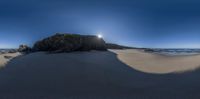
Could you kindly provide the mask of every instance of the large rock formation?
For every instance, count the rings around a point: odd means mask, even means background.
[[[99,50],[103,51],[107,50],[105,41],[101,38],[99,38],[96,36],[87,35],[69,34],[61,34],[57,33],[57,34],[50,37],[44,39],[35,43],[33,47],[33,50],[36,51],[42,51],[59,52],[65,52],[78,51],[82,51]]]
[[[107,43],[106,46],[108,49],[133,49],[135,47],[129,47],[115,44],[109,43]]]

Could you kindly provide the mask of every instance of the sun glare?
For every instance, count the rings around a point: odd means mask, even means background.
[[[97,38],[102,38],[102,35],[100,34],[96,35],[99,37]]]

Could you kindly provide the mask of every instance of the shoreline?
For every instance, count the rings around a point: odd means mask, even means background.
[[[172,56],[160,54],[154,53],[145,52],[141,50],[130,49],[126,50],[110,50],[118,54],[117,56],[119,60],[128,65],[132,68],[138,70],[142,72],[160,74],[177,73],[185,72],[194,70],[200,68],[200,55],[178,55]]]

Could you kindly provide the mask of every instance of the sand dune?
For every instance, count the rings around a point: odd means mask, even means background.
[[[146,53],[140,50],[128,49],[130,50],[110,50],[113,52],[117,53],[119,59],[126,64],[135,69],[143,72],[150,73],[177,73],[191,71],[199,68],[200,66],[200,55],[196,55],[180,56],[169,56],[156,54],[150,53]]]
[[[43,52],[32,53],[27,55],[17,57],[8,63],[5,68],[0,71],[0,99],[4,98],[5,99],[200,99],[200,78],[200,71],[198,70],[177,74],[154,74],[141,72],[126,64],[118,59],[117,55],[122,54],[124,51],[114,51],[115,53],[110,51],[104,52],[93,51],[91,52],[79,52],[69,53],[51,54],[47,54]],[[123,54],[128,55],[126,52]]]

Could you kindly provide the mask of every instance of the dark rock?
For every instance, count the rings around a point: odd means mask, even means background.
[[[155,52],[155,50],[146,48],[146,49],[143,50],[146,52]]]
[[[9,59],[14,58],[11,56],[4,56],[4,58]]]
[[[115,44],[107,43],[106,46],[108,49],[133,49],[133,47],[129,47]]]
[[[26,45],[20,45],[18,51],[21,52],[31,52],[31,48]]]
[[[9,53],[15,53],[19,51],[16,49],[12,49],[7,52]]]
[[[105,41],[101,38],[99,38],[96,36],[84,36],[82,39],[82,47],[81,45],[80,50],[84,51],[95,50],[103,50],[101,51],[107,50]]]
[[[85,35],[71,34],[61,34],[57,33],[57,34],[50,37],[44,39],[35,43],[33,47],[33,50],[36,51],[42,51],[59,52],[65,52],[78,51],[82,51],[99,50],[103,51],[107,50],[106,47],[105,41],[103,39],[99,38],[96,36]]]

